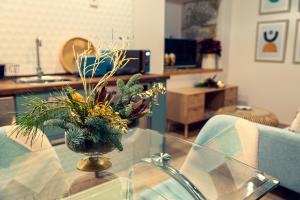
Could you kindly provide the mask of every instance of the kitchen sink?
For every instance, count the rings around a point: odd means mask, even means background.
[[[39,77],[37,76],[34,76],[30,77],[26,77],[18,78],[16,79],[16,83],[30,83],[34,84],[41,83],[52,83],[63,82],[67,82],[74,81],[74,78],[70,77],[62,76],[43,76]]]

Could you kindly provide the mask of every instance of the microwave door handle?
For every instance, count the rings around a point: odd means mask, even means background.
[[[143,50],[139,53],[141,53],[140,58],[140,65],[141,69],[140,69],[142,74],[144,74],[146,71],[146,52],[147,51]]]

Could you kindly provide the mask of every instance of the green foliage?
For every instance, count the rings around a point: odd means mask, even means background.
[[[108,123],[97,117],[93,117],[95,118],[90,118],[86,119],[85,127],[84,128],[76,126],[75,124],[69,123],[59,119],[55,119],[49,120],[44,123],[48,126],[56,126],[66,130],[66,135],[68,144],[72,149],[77,150],[84,146],[85,141],[89,140],[95,143],[100,142],[104,142],[113,144],[118,150],[122,151],[123,147],[120,140],[122,135],[121,131],[114,128],[110,127]]]
[[[45,127],[46,126],[59,127],[66,130],[68,128],[67,125],[64,120],[60,119],[51,119],[44,122]]]
[[[77,114],[79,117],[81,121],[81,123],[84,123],[85,119],[88,115],[88,110],[87,105],[82,102],[74,101],[72,95],[76,93],[76,92],[73,88],[67,87],[65,90],[67,96],[69,100],[70,106],[73,112]]]
[[[129,117],[133,110],[133,108],[132,104],[128,104],[127,107],[126,105],[122,111],[124,111],[123,115],[127,118],[128,117]]]
[[[132,76],[131,77],[128,81],[126,85],[126,86],[130,88],[131,87],[135,85],[139,84],[140,78],[141,78],[141,74],[136,74]]]
[[[117,86],[121,94],[123,94],[126,88],[126,86],[123,80],[119,79],[117,81]]]
[[[118,98],[112,97],[112,95],[107,93],[103,82],[101,90],[94,91],[97,93],[90,92],[96,88],[90,88],[84,97],[74,89],[69,87],[64,90],[62,96],[66,96],[66,98],[57,98],[51,101],[47,101],[33,96],[27,99],[26,106],[29,111],[22,115],[17,116],[17,125],[14,130],[17,134],[21,134],[25,136],[32,142],[36,138],[38,129],[44,130],[45,127],[59,127],[65,130],[68,146],[75,151],[83,152],[91,145],[99,143],[108,143],[113,145],[122,152],[123,148],[121,141],[122,134],[126,132],[128,128],[128,122],[131,122],[140,117],[151,113],[151,107],[155,104],[155,100],[158,94],[163,92],[166,89],[161,85],[154,85],[149,90],[145,91],[143,85],[138,83],[142,74],[137,74],[132,76],[126,84],[123,80],[117,80],[117,85],[119,92]]]
[[[66,141],[68,146],[72,148],[71,149],[76,151],[76,150],[82,146],[84,146],[85,140],[87,139],[85,134],[84,129],[82,129],[71,124],[69,124],[69,127],[66,132],[66,136],[67,140]]]
[[[30,108],[30,112],[28,112],[24,114],[17,115],[17,125],[13,131],[17,133],[17,135],[20,134],[27,136],[28,140],[32,142],[36,137],[38,129],[44,130],[42,129],[44,129],[46,125],[44,123],[49,120],[54,119],[56,119],[58,115],[62,118],[67,118],[69,115],[69,111],[68,107],[64,104],[65,103],[60,101],[54,102],[48,102],[43,99],[37,97],[33,97],[26,100],[25,105],[26,107]]]
[[[143,85],[139,84],[139,81],[141,77],[141,74],[135,74],[130,78],[126,84],[125,84],[123,80],[118,79],[117,82],[117,86],[120,93],[120,97],[115,106],[114,109],[115,110],[120,113],[121,117],[124,119],[128,118],[132,112],[133,110],[132,102],[130,102],[132,98],[133,97],[142,92],[144,88]]]
[[[120,140],[121,140],[122,133],[121,130],[115,129],[117,128],[112,127],[103,120],[99,118],[95,117],[96,118],[90,118],[86,120],[86,125],[88,129],[88,131],[93,133],[93,137],[92,139],[96,142],[100,140],[104,142],[107,142],[112,144],[121,151],[123,150],[123,147]]]
[[[58,127],[62,129],[67,130],[71,129],[73,126],[73,124],[71,124],[75,122],[71,122],[71,119],[69,122],[65,121],[66,119],[65,120],[59,119],[51,119],[49,120],[48,120],[44,122],[44,126],[53,127]]]

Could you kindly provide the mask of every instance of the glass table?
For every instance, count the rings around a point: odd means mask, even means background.
[[[199,200],[210,199],[258,199],[277,186],[279,181],[258,170],[210,149],[167,134],[164,135],[151,130],[137,129],[132,129],[123,138],[124,151],[120,152],[116,150],[106,155],[112,161],[112,167],[102,172],[84,172],[76,169],[77,160],[85,156],[71,151],[63,144],[37,151],[25,151],[21,145],[16,144],[16,148],[11,150],[7,155],[0,155],[0,199],[35,199],[62,199],[77,200],[81,199],[102,200],[126,199],[130,200],[141,199],[180,199],[184,200],[195,199]]]

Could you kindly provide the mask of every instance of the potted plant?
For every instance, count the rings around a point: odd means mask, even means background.
[[[75,53],[74,55],[81,79],[84,92],[80,93],[75,89],[67,86],[59,97],[54,97],[52,101],[49,101],[35,97],[28,98],[26,104],[30,109],[21,115],[17,116],[16,128],[13,130],[18,134],[26,136],[31,143],[36,139],[38,129],[42,130],[46,127],[59,127],[65,130],[65,141],[67,146],[74,152],[86,154],[88,157],[80,160],[77,164],[78,169],[86,171],[100,171],[108,168],[112,165],[108,158],[103,157],[102,155],[116,149],[122,152],[123,148],[121,141],[122,135],[127,132],[129,123],[143,116],[151,114],[151,110],[152,106],[157,105],[157,95],[165,93],[165,87],[159,83],[154,83],[148,90],[144,91],[143,85],[139,84],[140,74],[133,75],[126,84],[121,78],[117,80],[118,93],[114,95],[108,93],[106,88],[107,82],[117,71],[126,65],[132,59],[126,57],[126,51],[123,49],[111,49],[103,51],[99,50],[95,56],[95,63],[87,66],[85,61],[90,51],[88,50],[79,55]],[[91,81],[98,68],[102,63],[107,61],[108,58],[111,62],[113,67],[95,85]]]
[[[215,69],[219,68],[218,61],[218,60],[221,55],[221,45],[220,41],[216,40],[212,38],[207,38],[209,39],[205,39],[200,42],[199,43],[200,53],[202,58],[202,62],[201,65],[203,69]]]

